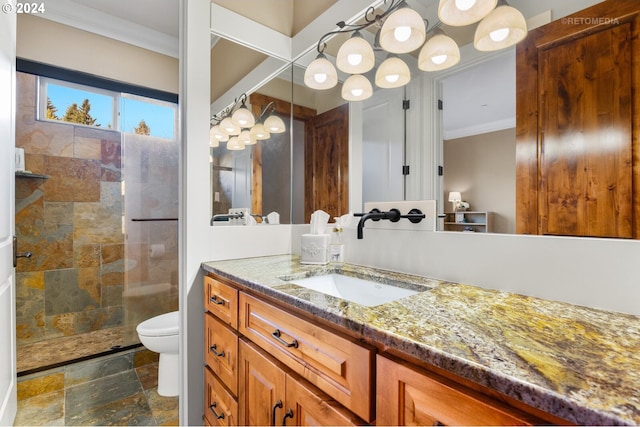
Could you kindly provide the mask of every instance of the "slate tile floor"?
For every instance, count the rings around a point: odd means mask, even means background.
[[[14,426],[32,425],[63,426],[81,425],[85,426],[108,425],[143,425],[147,426],[178,425],[178,397],[163,397],[157,394],[157,355],[144,349],[138,349],[76,363],[18,378],[18,411]]]

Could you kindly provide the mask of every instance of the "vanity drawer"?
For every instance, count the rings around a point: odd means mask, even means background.
[[[204,279],[205,309],[217,316],[221,321],[231,326],[232,328],[237,329],[238,307],[238,290],[207,275]]]
[[[239,331],[283,363],[369,423],[373,418],[373,383],[375,351],[360,344],[356,341],[323,328],[246,294],[240,291],[240,304]]]
[[[205,316],[205,359],[206,363],[211,369],[229,389],[235,395],[237,395],[238,381],[237,369],[238,359],[238,337],[232,329],[219,321],[208,312]]]
[[[205,419],[209,425],[228,426],[238,426],[238,404],[234,398],[211,372],[209,368],[205,367]]]

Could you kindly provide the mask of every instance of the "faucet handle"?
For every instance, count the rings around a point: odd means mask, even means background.
[[[378,213],[382,212],[378,209],[376,208],[374,208],[369,211],[370,212],[358,213],[357,213],[352,214],[356,217],[362,217],[365,215],[372,213]],[[378,222],[379,218],[377,219],[372,219]]]
[[[422,219],[426,218],[426,215],[419,209],[414,208],[409,211],[407,215],[401,215],[401,218],[405,218],[409,220],[412,223],[418,223],[422,221]]]

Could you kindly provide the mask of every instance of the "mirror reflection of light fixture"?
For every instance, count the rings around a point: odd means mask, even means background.
[[[369,7],[364,14],[364,24],[347,24],[343,21],[337,23],[338,29],[325,34],[319,39],[316,49],[318,54],[315,60],[310,63],[305,72],[304,82],[309,88],[322,90],[332,88],[338,83],[337,70],[323,52],[327,46],[325,41],[333,35],[345,33],[355,33],[339,47],[336,65],[341,71],[353,75],[363,74],[369,71],[368,57],[370,50],[382,50],[392,54],[412,52],[422,46],[419,61],[419,69],[426,71],[440,71],[455,65],[460,61],[460,51],[454,40],[438,30],[438,23],[433,27],[437,33],[428,38],[429,27],[428,20],[424,19],[415,11],[409,7],[406,0],[385,0],[384,4],[389,4],[385,12],[377,13],[375,7]],[[526,25],[508,9],[517,10],[507,6],[505,0],[439,0],[438,15],[441,22],[453,26],[465,26],[482,20],[478,27],[474,44],[478,50],[495,50],[513,45],[526,36]],[[380,72],[380,68],[394,66],[399,69],[401,59],[390,61],[388,57],[380,65],[376,73],[375,82],[378,87],[387,88],[399,87],[409,82],[411,77],[409,72]],[[381,27],[376,35],[373,47],[361,36],[360,31],[374,25]],[[355,96],[354,91],[342,89],[343,98],[350,101],[365,99]],[[490,41],[485,41],[485,32]]]
[[[375,83],[378,87],[385,88],[395,88],[403,86],[409,83],[411,77],[409,68],[408,68],[407,64],[398,57],[394,55],[390,55],[378,68],[375,77]]]
[[[355,74],[363,74],[371,70],[375,64],[375,58],[372,46],[364,39],[359,31],[355,31],[351,38],[341,45],[336,58],[336,64],[337,68],[346,73]]]
[[[452,38],[447,36],[441,29],[437,28],[433,31],[433,34],[427,41],[421,49],[418,60],[418,68],[424,71],[439,71],[450,67],[458,63],[460,59],[460,51],[458,46]]]
[[[460,192],[449,192],[448,201],[453,203],[453,212],[455,212],[458,210],[458,206],[461,201],[462,201],[461,194]]]
[[[506,0],[500,0],[497,7],[479,23],[474,36],[474,46],[477,50],[484,51],[493,51],[505,48],[514,45],[526,37],[527,31],[526,21],[522,13],[507,4]]]
[[[211,121],[213,125],[210,129],[210,146],[215,148],[219,146],[219,142],[223,142],[227,141],[227,149],[232,150],[242,150],[248,145],[252,145],[256,144],[258,140],[266,140],[270,138],[272,133],[281,133],[286,131],[286,126],[282,119],[274,114],[276,109],[274,102],[268,103],[262,110],[257,120],[254,117],[250,110],[246,107],[247,95],[243,93],[233,104],[211,118]]]
[[[373,92],[372,86],[368,79],[364,76],[359,74],[354,74],[346,79],[342,87],[342,98],[348,101],[357,101],[367,99],[372,96]]]
[[[472,24],[479,21],[490,13],[496,6],[498,0],[440,0],[438,11],[438,17],[444,24],[452,26],[464,26]]]

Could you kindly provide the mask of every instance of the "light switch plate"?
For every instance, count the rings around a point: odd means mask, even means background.
[[[388,211],[394,208],[399,210],[402,216],[408,214],[411,209],[418,209],[426,216],[420,223],[411,223],[407,218],[402,218],[397,222],[392,222],[388,220],[383,220],[377,221],[367,220],[364,227],[366,229],[412,230],[436,231],[436,200],[423,200],[421,201],[408,201],[386,202],[369,202],[365,203],[365,212],[368,212],[375,208],[381,211]]]

